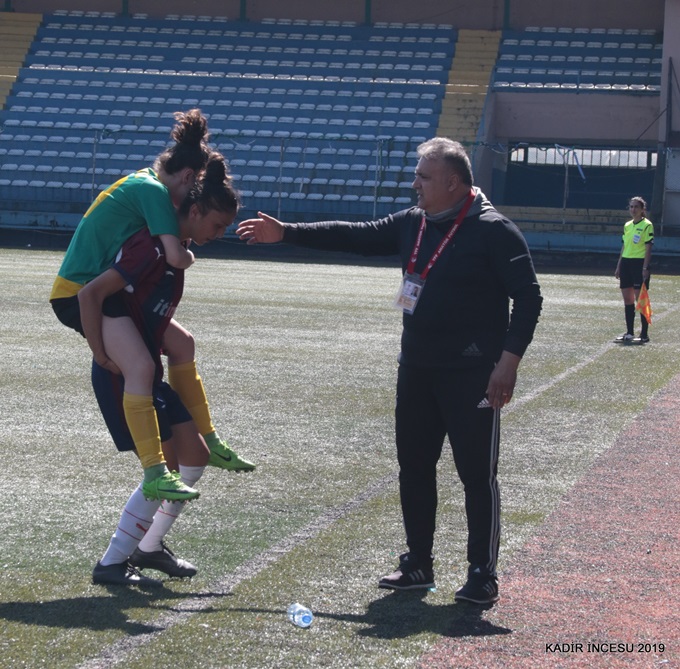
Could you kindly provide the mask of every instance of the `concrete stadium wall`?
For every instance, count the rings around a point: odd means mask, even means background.
[[[458,28],[501,30],[507,17],[512,29],[521,29],[529,25],[539,26],[645,28],[662,30],[664,25],[664,4],[675,0],[618,0],[607,2],[599,0],[472,0],[418,0],[370,0],[371,21],[389,21],[452,24]],[[339,2],[311,0],[246,0],[247,19],[256,21],[266,18],[313,19],[365,21],[367,0],[346,0]],[[157,18],[170,14],[226,16],[232,19],[240,18],[242,0],[128,0],[127,4],[130,13],[145,13]],[[52,12],[56,9],[121,12],[124,0],[12,0],[12,9],[22,12]]]
[[[514,29],[522,29],[529,26],[608,28],[633,28],[663,30],[664,24],[664,7],[666,3],[671,4],[676,0],[616,0],[609,2],[601,0],[526,0],[508,0],[510,4],[510,27]]]
[[[659,98],[655,96],[581,93],[497,92],[495,96],[492,136],[497,141],[520,140],[531,142],[549,141],[604,143],[610,142],[619,143],[625,138],[637,146],[644,145],[656,148],[659,124],[665,122],[659,119]]]
[[[410,0],[370,0],[371,21],[387,21],[455,24],[458,28],[474,28],[501,29],[503,24],[503,0],[464,0],[454,3],[443,0],[421,0],[417,4]],[[246,19],[258,22],[264,18],[310,19],[350,21],[361,23],[366,20],[366,0],[346,0],[339,2],[312,0],[246,0]],[[128,0],[128,12],[133,13],[145,13],[153,17],[163,17],[168,14],[226,16],[231,19],[239,19],[241,14],[241,0],[165,0],[161,3],[156,0]],[[121,12],[122,0],[60,0],[53,2],[42,0],[11,0],[14,11],[31,12],[51,12],[57,9],[87,11],[91,10]]]
[[[667,129],[671,135],[670,144],[676,148],[680,145],[680,97],[680,88],[678,84],[678,78],[680,71],[680,41],[676,38],[664,40],[663,46],[660,109],[666,109],[669,102],[669,93],[673,94],[670,100],[670,115],[664,118],[659,128],[659,139],[662,143],[665,139]],[[666,8],[664,34],[677,36],[680,23],[680,0],[668,0]],[[674,72],[671,84],[667,85],[671,60],[673,64]]]

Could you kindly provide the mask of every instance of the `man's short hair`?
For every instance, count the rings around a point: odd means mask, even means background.
[[[420,144],[417,148],[417,154],[419,158],[424,158],[430,160],[443,160],[457,173],[466,185],[473,186],[473,177],[471,163],[463,146],[458,142],[445,137],[436,137]]]

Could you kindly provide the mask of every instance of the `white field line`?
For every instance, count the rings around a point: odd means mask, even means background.
[[[504,412],[509,413],[521,407],[549,390],[565,379],[581,370],[594,362],[613,347],[622,346],[613,342],[610,342],[605,344],[588,357],[557,375],[552,378],[546,383],[535,388],[516,400],[513,400]],[[654,324],[664,319],[664,318],[680,309],[680,303],[668,309],[660,315],[653,318]]]
[[[303,528],[254,558],[236,568],[234,572],[212,583],[197,596],[173,605],[173,610],[165,614],[158,620],[150,623],[156,630],[147,634],[126,637],[104,648],[99,655],[81,664],[78,669],[105,669],[125,663],[130,654],[139,648],[154,640],[173,626],[185,620],[195,613],[200,612],[212,606],[214,597],[227,595],[242,582],[252,578],[298,546],[315,537],[340,519],[376,496],[396,480],[397,476],[395,472],[371,484],[363,492],[346,503],[330,509]]]
[[[106,647],[95,657],[79,665],[77,669],[108,669],[125,663],[130,654],[154,640],[174,626],[211,606],[213,597],[227,595],[242,582],[251,579],[302,543],[316,537],[338,520],[375,497],[397,479],[397,474],[393,473],[368,486],[362,493],[342,505],[330,509],[303,528],[254,558],[239,566],[230,574],[208,586],[197,596],[174,605],[172,610],[152,623],[156,630],[147,634],[126,637]],[[509,413],[542,395],[567,378],[591,364],[617,344],[611,342],[602,346],[592,354],[510,404],[503,412]],[[679,303],[654,319],[654,323],[680,309]]]

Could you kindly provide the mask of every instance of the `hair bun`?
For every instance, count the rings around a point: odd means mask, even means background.
[[[176,143],[181,144],[199,145],[206,142],[209,137],[207,120],[200,110],[196,108],[185,112],[175,112],[174,117],[176,123],[171,132],[171,137]]]
[[[207,162],[205,169],[205,177],[206,181],[217,182],[222,182],[226,180],[231,181],[231,177],[229,173],[228,167],[224,158],[221,154],[214,152],[210,157]]]

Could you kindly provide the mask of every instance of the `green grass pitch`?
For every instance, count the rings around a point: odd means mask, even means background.
[[[90,584],[91,568],[104,551],[124,503],[141,476],[135,457],[115,452],[89,386],[89,350],[82,339],[56,322],[47,299],[62,253],[0,249],[1,295],[0,450],[2,495],[0,533],[0,663],[5,669],[24,667],[145,669],[168,665],[208,668],[331,667],[415,667],[420,655],[450,631],[452,621],[469,614],[469,608],[453,605],[453,594],[465,576],[465,528],[461,490],[446,448],[440,464],[440,507],[436,548],[437,589],[423,598],[377,590],[377,579],[392,569],[405,545],[399,509],[393,436],[393,408],[401,315],[391,307],[400,273],[392,267],[200,258],[187,275],[185,296],[176,318],[196,335],[199,364],[218,429],[240,453],[259,464],[256,473],[236,476],[209,469],[199,484],[202,498],[189,506],[167,540],[174,550],[200,567],[193,581],[169,580],[159,593],[105,588]],[[503,415],[500,475],[504,518],[500,570],[508,562],[581,475],[677,371],[680,345],[680,278],[655,276],[650,293],[654,314],[649,346],[621,347],[610,342],[623,328],[623,306],[612,268],[608,275],[539,274],[546,302],[536,338],[522,364],[516,396]],[[301,601],[315,612],[314,626],[305,630],[290,625],[284,612],[292,601]]]

